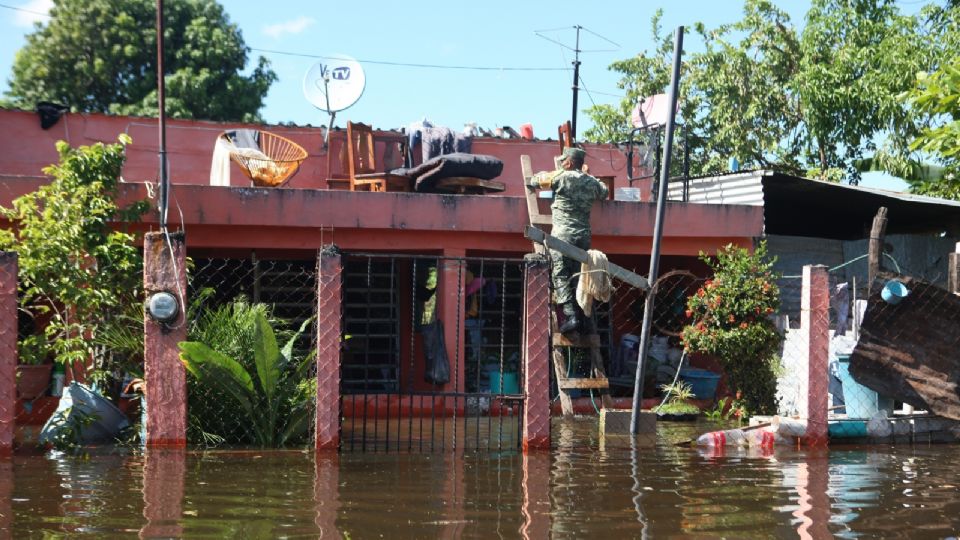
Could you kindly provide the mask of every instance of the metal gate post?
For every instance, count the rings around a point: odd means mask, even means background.
[[[524,451],[532,449],[550,449],[550,411],[549,394],[550,378],[549,374],[550,336],[550,321],[549,312],[550,306],[549,271],[545,257],[537,254],[530,254],[525,257],[523,340],[525,402],[523,420],[523,439],[522,444]]]
[[[336,450],[340,443],[340,407],[341,401],[340,374],[342,331],[342,275],[343,269],[340,249],[333,245],[328,245],[321,249],[318,259],[317,286],[317,386],[315,424],[315,450]]]

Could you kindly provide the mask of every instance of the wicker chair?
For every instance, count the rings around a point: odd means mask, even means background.
[[[230,158],[257,187],[279,187],[289,181],[299,170],[300,166],[308,154],[302,147],[290,140],[278,135],[263,131],[256,132],[258,148],[237,146],[236,142],[231,136],[231,132],[223,132],[219,137],[230,144]]]

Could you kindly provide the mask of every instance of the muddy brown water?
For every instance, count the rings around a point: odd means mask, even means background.
[[[87,456],[21,455],[0,463],[0,538],[94,537],[281,538],[714,538],[946,538],[960,533],[960,448],[952,445],[909,445],[835,448],[821,451],[728,449],[724,452],[680,447],[671,444],[712,426],[661,423],[657,438],[630,443],[630,439],[597,437],[595,417],[554,423],[554,450],[524,456],[516,452],[346,453],[316,457],[312,452],[280,451],[151,452],[147,454],[100,450]]]

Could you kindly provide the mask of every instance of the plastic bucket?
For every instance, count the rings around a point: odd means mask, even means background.
[[[904,283],[898,280],[888,280],[884,286],[881,292],[882,299],[889,304],[894,305],[899,304],[903,299],[909,295],[909,290]]]
[[[490,389],[492,394],[519,394],[518,373],[506,371],[502,373],[502,389],[501,386],[501,374],[497,369],[488,371],[490,379]]]
[[[684,369],[680,371],[680,379],[691,385],[695,399],[714,399],[718,383],[721,377],[719,374],[700,369]]]
[[[843,389],[844,404],[848,418],[854,418],[869,419],[882,410],[890,412],[893,404],[891,399],[881,397],[874,391],[856,382],[849,372],[849,355],[838,355],[838,370]]]

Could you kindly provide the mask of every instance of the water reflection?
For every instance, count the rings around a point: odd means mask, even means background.
[[[143,475],[142,479],[143,503],[143,515],[145,522],[139,532],[139,538],[176,538],[182,536],[183,532],[181,521],[185,488],[186,462],[186,452],[182,449],[151,449],[146,451],[143,457]]]
[[[780,447],[773,452],[731,448],[722,451],[680,447],[671,444],[710,427],[662,424],[657,439],[636,440],[630,437],[599,437],[595,418],[558,421],[554,429],[554,450],[532,454],[473,452],[374,454],[245,451],[198,453],[148,451],[145,455],[21,456],[0,463],[0,538],[59,536],[127,537],[360,538],[545,538],[770,537],[943,537],[955,535],[960,527],[960,460],[955,446],[861,448],[805,451]]]

